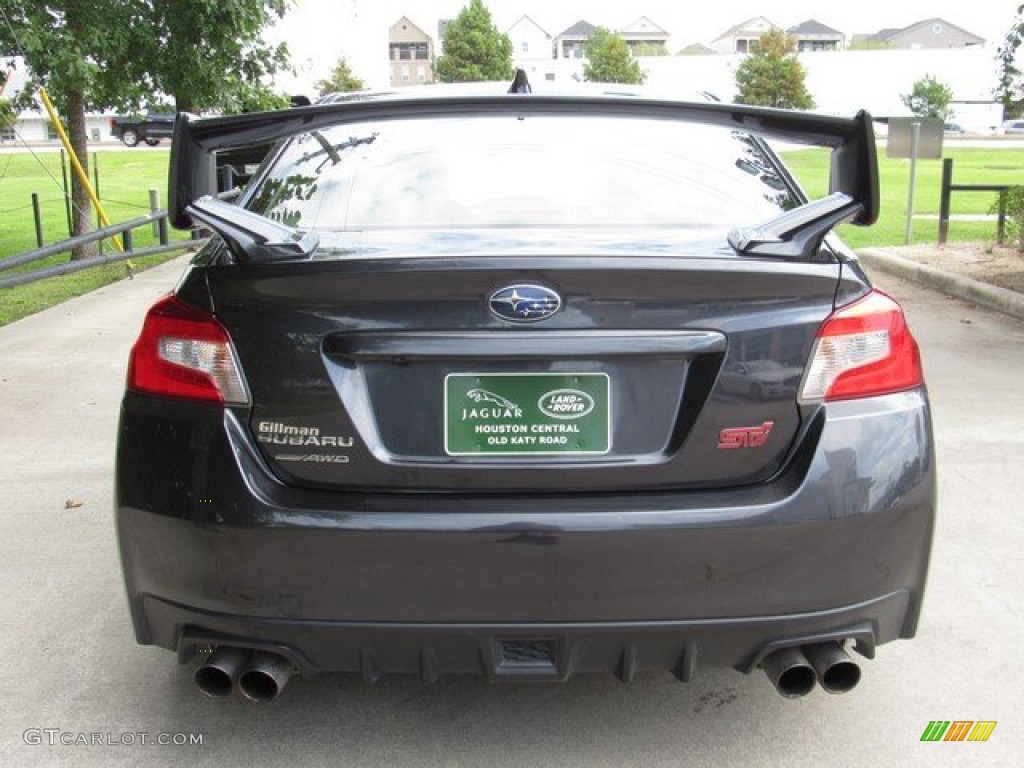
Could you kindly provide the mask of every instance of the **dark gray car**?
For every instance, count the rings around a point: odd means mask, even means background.
[[[860,678],[849,649],[871,658],[877,645],[915,634],[927,569],[935,504],[935,473],[929,409],[916,346],[897,303],[872,287],[856,260],[829,231],[840,221],[869,225],[877,217],[878,187],[872,121],[696,101],[669,101],[622,95],[452,95],[434,90],[235,117],[178,119],[172,155],[171,211],[177,226],[201,225],[219,233],[194,259],[175,291],[152,308],[131,357],[117,456],[117,528],[136,637],[198,662],[195,680],[206,694],[274,698],[294,672],[358,671],[371,682],[386,674],[483,674],[494,680],[564,680],[577,672],[606,671],[628,681],[642,668],[666,670],[686,681],[703,667],[763,668],[784,695],[850,690]],[[764,139],[822,145],[832,150],[832,194],[809,202]],[[212,198],[214,152],[277,142],[236,206]],[[781,371],[770,395],[754,386],[765,371]]]

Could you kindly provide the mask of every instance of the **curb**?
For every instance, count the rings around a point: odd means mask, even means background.
[[[901,278],[913,281],[984,307],[995,310],[1020,320],[1024,320],[1024,295],[1019,293],[958,275],[953,275],[908,259],[874,249],[864,249],[856,252],[863,265],[878,269]]]

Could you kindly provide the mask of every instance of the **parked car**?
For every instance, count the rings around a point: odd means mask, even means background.
[[[1012,120],[1004,122],[1004,133],[1009,134],[1024,134],[1024,120]]]
[[[141,117],[126,117],[112,118],[109,123],[111,135],[120,140],[127,146],[134,147],[143,142],[150,146],[157,146],[161,140],[172,136],[175,118],[174,114],[152,114]]]
[[[871,116],[837,117],[712,102],[652,99],[640,93],[506,94],[491,85],[379,95],[269,113],[198,119],[179,116],[171,154],[170,216],[177,227],[200,225],[219,233],[195,258],[174,291],[151,307],[130,357],[116,459],[116,525],[136,640],[197,660],[195,682],[207,695],[273,699],[293,675],[355,670],[370,682],[392,673],[420,675],[427,684],[446,674],[476,673],[494,680],[563,681],[575,673],[604,671],[629,681],[642,669],[666,670],[685,681],[706,668],[762,669],[785,696],[853,689],[861,675],[852,650],[870,659],[879,645],[915,635],[924,591],[935,505],[935,465],[929,406],[916,345],[898,302],[877,290],[831,229],[841,221],[870,226],[878,213],[878,176]],[[831,148],[831,195],[810,201],[767,143],[768,139]],[[215,199],[211,153],[270,141],[274,147],[235,205]],[[776,398],[756,397],[754,386],[771,366],[787,372]]]

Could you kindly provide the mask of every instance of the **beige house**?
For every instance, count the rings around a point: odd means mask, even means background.
[[[640,55],[666,55],[669,33],[645,16],[642,16],[618,32],[630,48],[631,53],[635,56]]]
[[[858,34],[853,37],[853,44],[877,44],[896,49],[933,49],[964,48],[984,45],[986,40],[940,18],[930,18],[900,29],[884,29],[872,34]]]
[[[759,16],[747,20],[729,29],[713,41],[711,45],[717,52],[726,54],[737,53],[748,53],[752,43],[756,41],[767,31],[781,29],[763,16]]]
[[[394,87],[432,83],[434,79],[431,63],[434,57],[434,40],[404,15],[389,28],[390,85]]]

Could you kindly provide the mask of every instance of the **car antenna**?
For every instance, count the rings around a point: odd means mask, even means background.
[[[521,68],[517,68],[513,81],[508,90],[508,94],[517,93],[521,94],[528,93],[532,93],[532,89],[529,83],[527,73]]]

